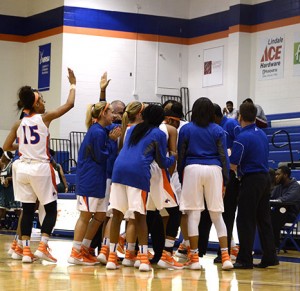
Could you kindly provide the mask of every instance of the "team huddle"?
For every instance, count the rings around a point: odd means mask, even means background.
[[[201,269],[198,247],[200,238],[198,228],[202,211],[207,210],[216,230],[220,246],[219,255],[223,270],[238,268],[247,269],[253,267],[252,249],[256,225],[262,242],[263,254],[260,267],[278,264],[270,217],[268,213],[270,189],[268,162],[268,141],[266,135],[255,124],[257,109],[252,102],[244,102],[239,109],[239,121],[223,116],[220,106],[203,96],[193,103],[191,122],[183,122],[182,104],[174,101],[166,102],[163,106],[135,101],[123,106],[119,123],[114,119],[120,102],[107,103],[103,94],[109,82],[105,73],[100,82],[101,90],[100,101],[88,107],[85,121],[87,132],[79,149],[76,173],[77,208],[80,214],[74,230],[74,239],[68,262],[77,265],[95,265],[100,263],[110,270],[118,269],[120,262],[117,251],[120,246],[120,228],[122,221],[126,219],[126,242],[125,257],[120,264],[127,267],[135,267],[144,272],[151,271],[151,263],[166,269]],[[45,112],[44,100],[39,92],[28,86],[22,87],[19,92],[19,107],[24,113],[21,119],[14,124],[3,146],[4,151],[17,151],[18,158],[13,162],[14,200],[21,201],[23,210],[20,232],[12,244],[10,252],[14,258],[28,264],[40,258],[54,263],[58,260],[51,255],[48,242],[56,221],[57,211],[57,192],[53,167],[50,162],[49,143],[49,126],[51,121],[63,115],[74,106],[76,85],[76,78],[72,70],[68,69],[69,74],[70,90],[67,102],[53,111]],[[33,219],[37,201],[46,210],[41,225],[41,240],[35,253],[31,253],[30,240]],[[230,257],[233,225],[238,204],[237,224],[240,246],[234,265]],[[96,257],[93,242],[98,239],[100,226],[102,226],[102,242]],[[174,247],[179,228],[184,239],[174,254]],[[227,208],[225,199],[231,199],[234,194],[234,207]],[[148,249],[149,233],[152,239],[154,255]],[[239,202],[236,192],[232,190],[239,183]]]

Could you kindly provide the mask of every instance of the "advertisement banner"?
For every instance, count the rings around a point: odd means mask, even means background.
[[[284,70],[284,36],[274,36],[276,37],[261,38],[259,47],[258,52],[258,59],[259,63],[258,72],[259,80],[263,80],[283,78]]]
[[[300,74],[300,33],[298,32],[296,32],[294,36],[294,40],[293,55],[293,75],[295,76],[299,76]]]
[[[203,63],[204,61],[203,72],[203,87],[207,87],[211,86],[220,85],[223,83],[223,46],[219,47],[217,47],[209,49],[205,49],[204,52],[204,58]]]
[[[50,89],[50,71],[51,51],[51,43],[50,43],[40,46],[39,47],[39,55],[38,74],[38,90],[41,91],[46,91]]]

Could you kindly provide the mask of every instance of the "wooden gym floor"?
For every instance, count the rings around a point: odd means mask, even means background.
[[[140,272],[136,269],[123,267],[115,271],[107,271],[104,266],[99,265],[93,266],[76,266],[67,264],[67,259],[71,251],[72,241],[67,239],[57,238],[52,239],[49,244],[52,249],[52,253],[58,260],[57,264],[53,264],[43,261],[38,261],[31,264],[24,264],[20,261],[12,260],[6,253],[14,236],[7,234],[0,234],[0,291],[33,290],[43,291],[48,290],[54,291],[65,290],[83,291],[96,290],[106,290],[110,291],[119,290],[133,291],[138,290],[171,290],[175,291],[204,290],[221,291],[243,290],[275,290],[279,291],[294,290],[300,290],[300,252],[290,251],[286,254],[280,254],[280,266],[264,269],[221,271],[221,265],[212,264],[216,253],[211,253],[200,259],[203,270],[199,271],[183,270],[163,270],[153,266],[152,272]],[[33,252],[38,244],[37,240],[31,243]],[[256,258],[255,263],[260,261]]]

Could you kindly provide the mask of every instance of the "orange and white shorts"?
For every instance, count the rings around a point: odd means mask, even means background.
[[[55,176],[54,170],[49,162],[35,161],[37,160],[17,159],[13,164],[13,169],[12,174],[15,199],[16,201],[20,201],[26,203],[36,203],[37,198],[42,206],[52,202],[57,200],[57,194]]]
[[[151,170],[150,191],[148,195],[147,206],[147,210],[161,210],[165,208],[175,207],[178,206],[177,199],[169,180],[165,169],[161,169],[156,162],[155,162],[150,165]]]
[[[146,213],[146,208],[147,192],[133,187],[121,184],[116,183],[112,183],[111,188],[110,199],[108,209],[116,209],[124,214],[128,211],[133,212],[138,212],[145,215]]]
[[[180,211],[189,210],[199,210],[201,211],[205,209],[204,199],[205,199],[207,206],[208,211],[220,212],[224,212],[224,207],[222,193],[223,185],[222,168],[216,165],[204,165],[196,164],[194,165],[189,165],[185,167],[184,172],[181,196],[180,203]]]
[[[104,198],[100,198],[83,196],[77,195],[77,210],[81,211],[94,213],[99,212],[106,212],[107,210],[107,200]]]

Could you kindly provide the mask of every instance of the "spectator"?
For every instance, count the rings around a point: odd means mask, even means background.
[[[282,206],[274,207],[271,212],[271,217],[273,229],[275,244],[276,248],[279,248],[280,242],[280,231],[284,224],[290,222],[290,223],[294,221],[298,214],[300,209],[300,186],[296,179],[291,177],[291,170],[286,166],[280,166],[276,171],[275,177],[276,181],[276,185],[271,194],[271,199],[276,200],[282,202],[291,202],[296,204],[288,206],[282,209]]]
[[[58,193],[67,193],[68,191],[68,185],[61,165],[55,161],[54,157],[55,153],[55,151],[51,149],[50,148],[51,162],[51,163],[53,167],[57,174],[57,178],[58,178],[56,181],[57,185],[57,189]]]
[[[227,101],[226,103],[226,107],[223,108],[223,115],[227,117],[228,118],[230,118],[237,119],[238,115],[238,111],[233,107],[233,102],[231,101]]]
[[[5,151],[2,156],[0,160],[0,170],[1,168],[0,177],[1,184],[0,187],[0,215],[1,223],[5,220],[6,210],[15,211],[17,217],[21,216],[20,215],[21,204],[19,202],[15,201],[13,188],[12,177],[12,166],[13,154],[9,151]],[[7,228],[13,227],[6,221],[5,226]]]
[[[260,105],[255,104],[256,109],[257,107],[256,122],[256,126],[260,128],[264,128],[268,127],[267,118],[264,112],[264,111]],[[244,100],[243,103],[247,103],[246,102],[254,104],[252,99],[250,98],[248,98]]]

